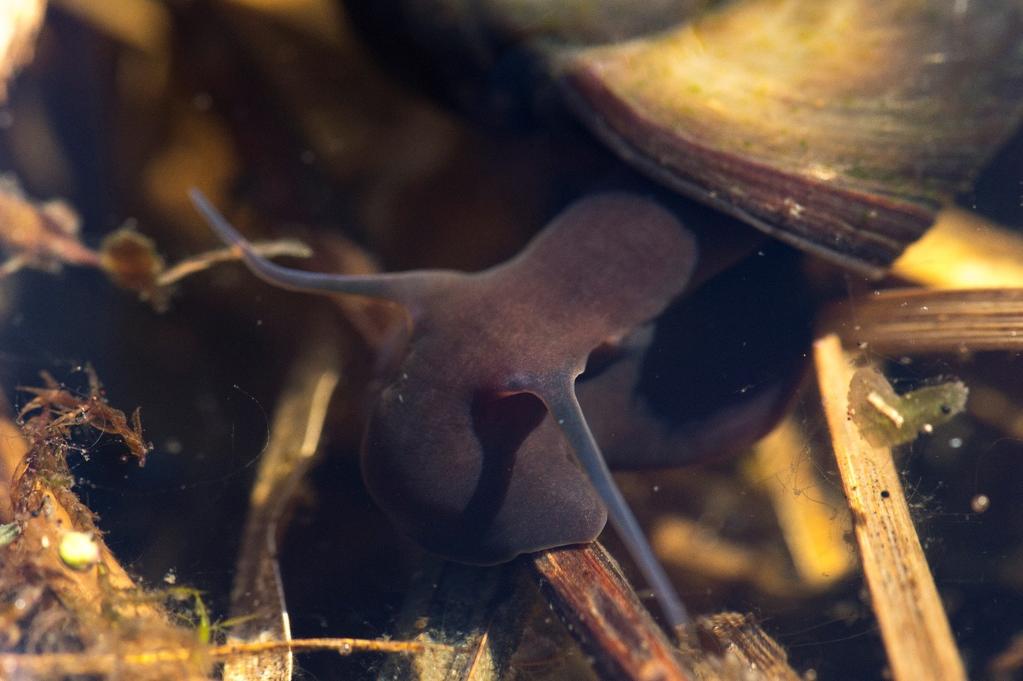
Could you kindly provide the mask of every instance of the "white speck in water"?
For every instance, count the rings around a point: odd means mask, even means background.
[[[181,442],[174,438],[169,438],[164,443],[163,450],[169,454],[180,454],[183,450],[183,446]]]
[[[793,199],[791,197],[784,199],[784,205],[790,217],[798,219],[804,210],[804,207]]]
[[[659,485],[655,485],[652,487],[652,491],[655,493],[659,492],[660,490],[660,489]]]
[[[164,575],[163,580],[166,584],[171,585],[176,584],[177,578],[176,574],[172,568]]]
[[[14,603],[15,609],[21,611],[26,609],[27,605],[26,601],[22,598],[17,598]]]
[[[404,399],[403,395],[399,393],[397,396],[397,399],[399,403],[404,404]]]
[[[970,501],[971,509],[974,513],[984,513],[990,506],[990,500],[988,496],[984,494],[977,494]]]
[[[962,438],[957,437],[953,437],[947,442],[950,448],[956,449],[960,448],[963,444]]]
[[[912,364],[912,358],[911,358],[907,356],[904,356],[899,359],[899,363],[902,365],[907,366],[911,364]]]
[[[929,423],[926,423],[922,425],[921,429],[923,433],[928,434],[932,434],[934,429],[933,425]]]

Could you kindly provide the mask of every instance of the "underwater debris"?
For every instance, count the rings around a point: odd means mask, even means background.
[[[415,654],[448,647],[421,642],[340,638],[223,642],[222,634],[231,623],[214,624],[200,591],[188,586],[149,590],[136,584],[106,546],[93,514],[72,491],[74,480],[67,461],[73,427],[86,426],[119,436],[141,463],[151,446],[143,441],[138,409],[131,418],[106,403],[95,371],[87,367],[90,389],[84,397],[61,387],[49,374],[43,374],[44,388],[23,388],[35,396],[19,413],[21,436],[0,438],[0,478],[12,478],[11,486],[1,489],[0,508],[0,537],[6,542],[0,562],[0,678],[44,680],[83,676],[150,681],[199,681],[213,678],[214,664],[273,652],[331,650],[343,655],[359,652]]]
[[[240,253],[226,247],[190,256],[169,267],[152,239],[136,230],[131,222],[105,236],[97,252],[81,242],[79,216],[69,204],[59,199],[36,202],[26,196],[16,178],[10,174],[0,174],[0,250],[8,257],[0,263],[0,279],[28,267],[56,274],[64,264],[100,269],[119,288],[135,292],[142,301],[150,303],[158,312],[166,311],[174,284],[186,277],[205,270],[219,263],[240,260]],[[310,257],[311,249],[296,240],[284,239],[253,244],[254,249],[263,257]]]
[[[3,548],[0,577],[0,677],[44,679],[86,674],[123,674],[122,679],[208,679],[209,663],[192,629],[175,624],[169,608],[136,584],[106,546],[93,513],[73,492],[74,480],[66,456],[77,448],[71,441],[73,430],[81,425],[119,436],[141,464],[150,447],[143,439],[138,410],[130,417],[106,403],[96,373],[88,368],[89,390],[86,395],[75,395],[44,373],[44,387],[23,389],[34,396],[19,413],[20,436],[0,439],[0,474],[11,481],[0,507],[11,509],[0,519],[17,528],[17,535]],[[161,652],[172,649],[188,653],[166,660]]]
[[[222,248],[198,254],[182,260],[169,268],[152,239],[129,226],[124,226],[107,235],[101,245],[100,266],[114,284],[121,288],[136,292],[140,300],[150,303],[156,310],[161,312],[167,309],[174,284],[186,277],[205,270],[217,264],[241,259],[241,253],[231,248]],[[311,255],[311,250],[301,242],[286,239],[253,244],[253,248],[264,257],[271,258],[284,256],[304,258]]]
[[[99,266],[99,254],[83,245],[79,238],[80,225],[78,216],[68,204],[60,200],[35,202],[26,197],[14,175],[4,174],[0,176],[0,248],[8,257],[0,266],[0,277],[9,275],[27,267],[53,272],[58,271],[63,264],[91,266]]]
[[[141,430],[140,409],[136,409],[130,418],[122,411],[110,407],[103,395],[102,387],[94,370],[87,365],[84,370],[89,379],[89,392],[85,397],[77,395],[62,387],[47,371],[41,373],[45,388],[23,387],[19,389],[35,396],[19,411],[18,417],[31,441],[39,435],[69,439],[71,427],[86,425],[105,433],[118,436],[122,439],[132,455],[138,459],[140,466],[144,465],[146,454],[153,448],[151,443],[145,441]],[[41,412],[32,418],[25,421],[25,416],[37,411]]]
[[[903,425],[913,432],[931,412],[896,402],[894,392],[878,371],[858,369],[854,374],[850,356],[843,351],[838,335],[831,334],[814,341],[814,357],[822,406],[831,436],[835,460],[849,506],[865,580],[894,679],[904,681],[924,678],[945,681],[963,681],[967,678],[963,662],[909,510],[903,487],[889,447],[871,444],[850,415],[853,396],[858,398],[857,412],[870,408],[866,395],[874,391],[905,418]],[[887,414],[878,411],[873,421],[890,420]],[[957,392],[965,401],[965,386]],[[923,400],[940,408],[942,402]]]
[[[850,385],[848,401],[849,405],[849,416],[856,424],[864,438],[873,445],[878,447],[899,445],[913,441],[921,433],[930,434],[936,426],[942,425],[964,410],[969,390],[962,381],[951,380],[927,386],[899,395],[883,375],[875,368],[863,368],[854,372]]]

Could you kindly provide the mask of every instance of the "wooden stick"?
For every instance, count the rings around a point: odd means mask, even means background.
[[[565,547],[534,554],[531,562],[542,588],[580,643],[593,658],[598,671],[608,678],[636,681],[654,679],[662,681],[693,681],[697,678],[683,667],[678,653],[660,628],[654,622],[606,550],[595,543],[590,545]]]
[[[849,344],[856,343],[880,352],[950,353],[990,350],[1017,350],[1023,347],[1023,288],[952,290],[914,289],[892,289],[838,303],[826,312],[821,323],[821,328],[838,333]]]
[[[788,664],[787,654],[781,646],[763,631],[752,615],[733,612],[724,612],[713,615],[697,617],[695,623],[695,635],[683,644],[683,649],[692,649],[698,662],[695,667],[701,681],[801,681],[802,677]]]
[[[863,439],[854,423],[848,418],[848,395],[852,369],[837,336],[833,334],[814,342],[814,355],[823,405],[833,442],[836,459],[851,512],[865,577],[894,678],[898,681],[958,681],[967,678],[941,602],[912,522],[899,478],[889,448],[871,446]]]

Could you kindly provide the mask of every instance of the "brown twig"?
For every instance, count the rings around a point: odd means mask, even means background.
[[[701,681],[800,681],[801,677],[789,666],[786,652],[778,643],[768,636],[751,615],[733,612],[724,612],[709,616],[696,618],[694,633],[683,645],[683,650],[690,650],[697,661],[695,668]]]
[[[697,678],[684,667],[678,652],[650,616],[606,550],[597,544],[554,549],[533,554],[531,564],[541,586],[582,645],[592,655],[597,669],[609,678],[636,680],[692,681]]]
[[[965,679],[965,672],[940,599],[911,519],[900,481],[889,448],[873,446],[865,441],[848,415],[848,394],[853,371],[837,336],[831,335],[814,342],[814,354],[823,406],[831,434],[837,463],[850,508],[864,572],[894,678],[898,681],[926,679],[936,681],[955,681]]]

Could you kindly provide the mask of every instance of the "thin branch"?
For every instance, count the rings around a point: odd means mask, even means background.
[[[532,558],[532,567],[553,604],[568,623],[573,634],[592,657],[598,669],[610,678],[634,681],[657,679],[665,681],[693,681],[696,677],[682,666],[681,658],[662,630],[651,618],[609,554],[598,543],[593,545],[565,547],[536,553]]]
[[[295,652],[332,651],[345,655],[363,652],[401,654],[420,654],[435,649],[447,648],[441,645],[420,642],[373,640],[350,638],[319,638],[290,641],[272,641],[245,643],[230,643],[206,649],[180,646],[136,652],[82,653],[0,654],[0,673],[5,678],[23,678],[50,677],[62,675],[99,675],[122,674],[130,668],[151,668],[163,665],[176,665],[204,657],[214,660],[223,660],[240,656],[257,655],[283,650]]]
[[[823,406],[831,434],[837,463],[851,512],[865,577],[894,678],[898,681],[960,681],[967,678],[942,604],[913,525],[900,481],[889,448],[869,445],[849,416],[848,396],[853,370],[837,336],[830,335],[814,342],[814,354]]]
[[[169,286],[190,275],[207,269],[215,264],[237,260],[241,257],[233,247],[225,247],[193,256],[181,261],[161,273],[156,279],[155,284],[159,287]],[[253,252],[264,258],[289,257],[306,258],[312,254],[311,249],[300,241],[288,239],[263,242],[255,242],[251,244]]]

